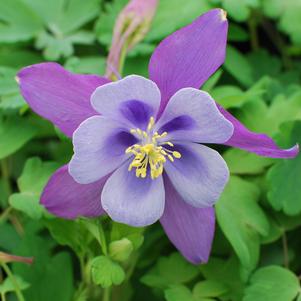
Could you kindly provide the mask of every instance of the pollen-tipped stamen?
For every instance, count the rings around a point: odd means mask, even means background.
[[[167,145],[170,147],[174,147],[174,144],[168,141],[160,143],[157,141],[167,136],[167,131],[160,134],[157,132],[153,133],[152,131],[155,123],[154,117],[151,117],[147,127],[147,131],[143,131],[139,128],[133,129],[132,128],[130,132],[137,135],[141,140],[141,144],[135,144],[127,148],[125,152],[128,154],[132,154],[135,156],[128,168],[130,172],[133,168],[137,168],[135,173],[137,177],[145,178],[147,174],[148,166],[150,169],[150,174],[152,179],[159,177],[163,172],[163,168],[167,157],[172,163],[176,159],[182,158],[179,152],[168,149],[161,145]]]

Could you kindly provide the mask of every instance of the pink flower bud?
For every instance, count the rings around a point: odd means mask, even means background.
[[[107,62],[107,67],[106,76],[112,79],[116,79],[116,74],[121,71],[126,53],[144,38],[148,31],[151,23],[156,11],[158,0],[131,0],[126,7],[122,10],[117,19],[115,25],[113,35],[112,43]]]

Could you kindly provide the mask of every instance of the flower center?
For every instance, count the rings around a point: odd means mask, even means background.
[[[181,155],[178,151],[173,151],[163,146],[166,145],[170,148],[174,147],[173,143],[168,141],[160,142],[160,138],[161,139],[167,136],[167,131],[160,134],[158,132],[154,132],[153,128],[154,128],[155,121],[153,117],[151,117],[145,132],[138,128],[136,129],[131,129],[131,133],[139,137],[141,144],[135,144],[127,148],[125,152],[128,154],[130,153],[134,155],[134,158],[129,166],[128,170],[130,171],[134,168],[136,168],[136,176],[139,177],[145,178],[149,167],[151,178],[154,179],[160,176],[163,172],[163,166],[167,158],[173,163],[174,158],[181,159]]]

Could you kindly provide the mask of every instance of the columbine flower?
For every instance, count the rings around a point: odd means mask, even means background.
[[[294,157],[298,152],[298,147],[281,151],[269,136],[251,132],[229,113],[215,103],[208,94],[197,89],[217,70],[224,60],[228,24],[223,10],[215,9],[203,15],[190,24],[171,35],[161,42],[151,57],[149,68],[150,80],[133,75],[109,84],[107,79],[91,75],[76,75],[68,72],[57,64],[47,63],[27,67],[19,73],[18,78],[23,96],[35,112],[50,120],[68,136],[73,136],[74,154],[69,166],[64,166],[55,172],[44,189],[40,202],[52,213],[66,219],[81,216],[95,217],[106,213],[115,220],[136,226],[151,224],[159,219],[169,238],[184,256],[193,263],[205,262],[208,258],[214,231],[215,219],[213,205],[218,198],[228,180],[228,169],[221,156],[215,151],[200,143],[220,143],[241,148],[261,155],[277,158]]]

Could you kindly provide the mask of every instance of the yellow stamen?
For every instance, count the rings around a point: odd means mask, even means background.
[[[172,151],[162,146],[163,145],[167,145],[174,148],[174,144],[168,141],[161,142],[157,141],[167,136],[167,131],[160,134],[157,132],[153,133],[153,129],[155,122],[154,118],[151,117],[147,127],[147,131],[143,131],[139,128],[130,130],[131,133],[138,135],[141,140],[141,144],[135,144],[131,146],[126,149],[125,153],[135,155],[128,169],[130,172],[133,168],[137,168],[136,169],[135,173],[137,177],[145,178],[147,175],[148,167],[150,170],[150,175],[152,179],[159,177],[163,172],[163,168],[167,158],[173,163],[175,158],[177,159],[181,158],[181,154],[176,151]]]

